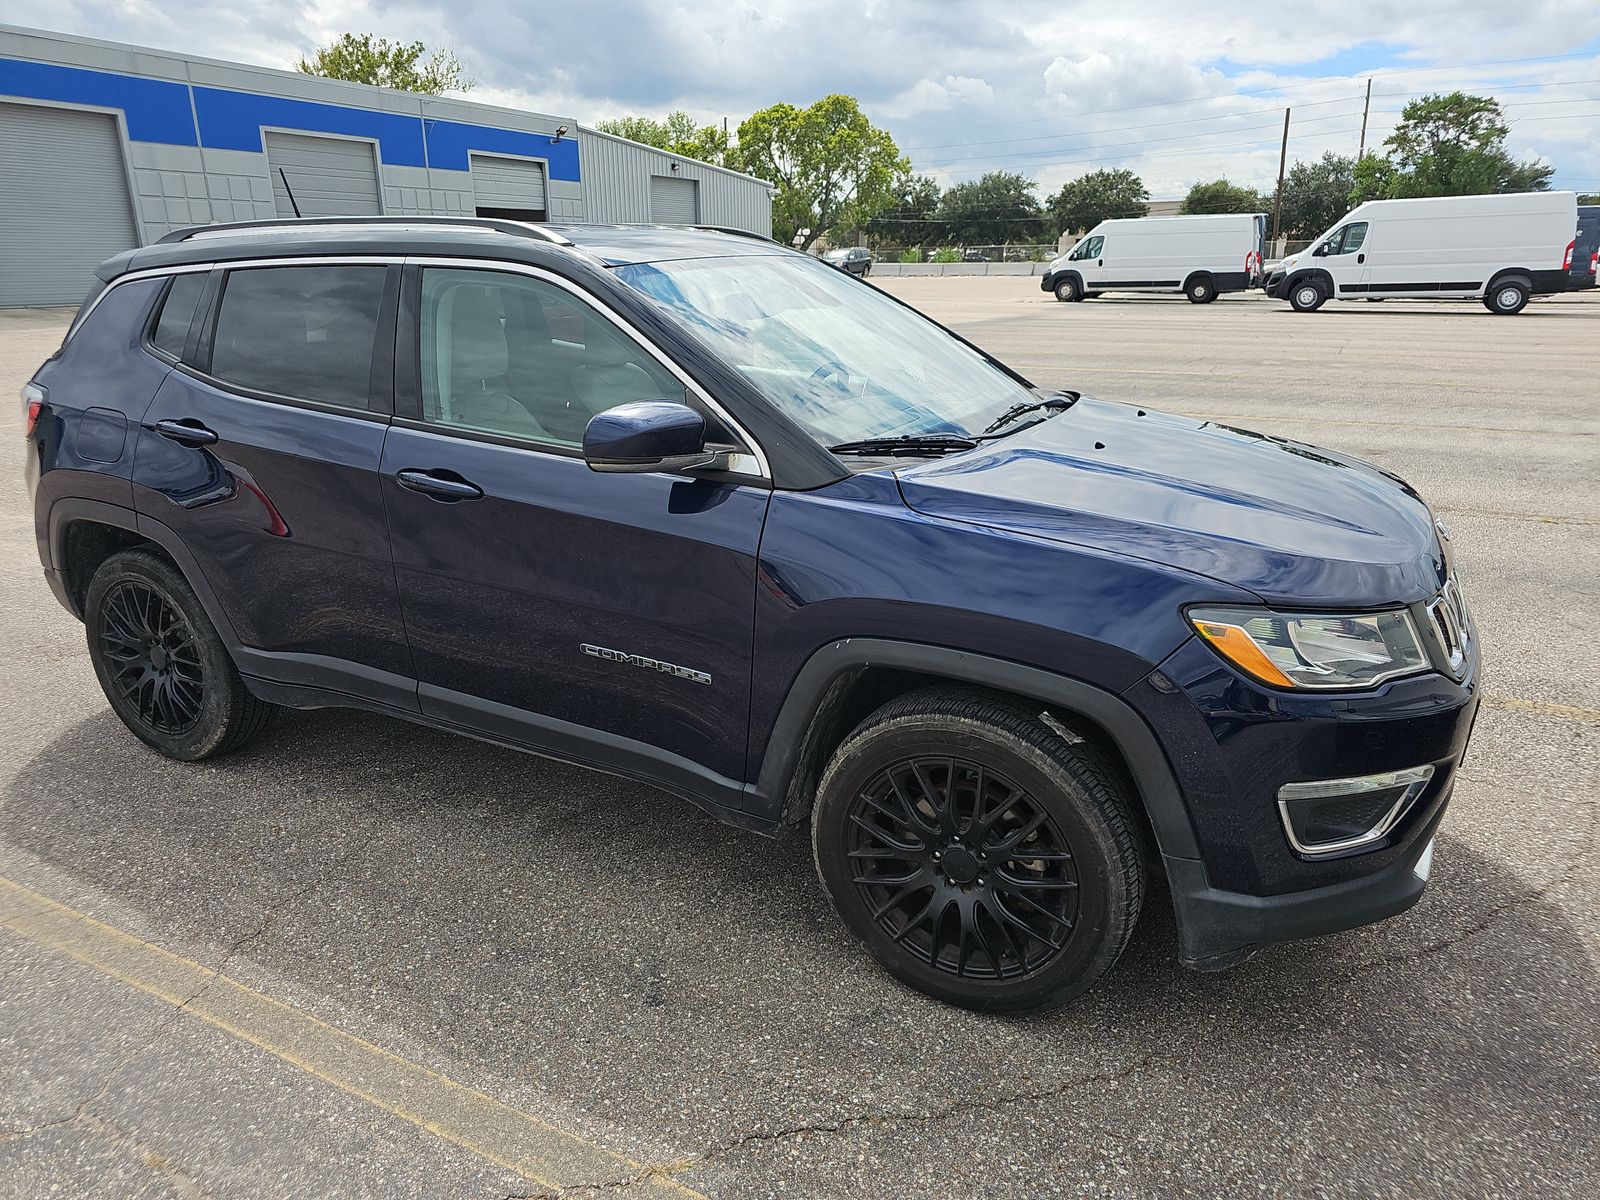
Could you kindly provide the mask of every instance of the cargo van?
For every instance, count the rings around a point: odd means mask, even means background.
[[[1107,291],[1123,291],[1184,293],[1192,303],[1207,304],[1221,294],[1260,286],[1266,227],[1266,215],[1248,213],[1103,220],[1066,253],[1053,261],[1041,279],[1041,287],[1063,301],[1079,301]]]
[[[1491,312],[1508,316],[1522,311],[1531,296],[1567,290],[1576,242],[1577,206],[1574,192],[1535,192],[1372,201],[1359,205],[1307,250],[1285,259],[1268,275],[1267,294],[1287,300],[1296,311],[1313,312],[1329,299],[1426,298],[1480,299]]]

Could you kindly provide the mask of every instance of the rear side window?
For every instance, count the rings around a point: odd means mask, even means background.
[[[151,339],[152,345],[174,360],[181,359],[199,299],[207,278],[206,271],[175,275],[168,288]]]
[[[226,278],[213,339],[210,373],[219,380],[260,392],[361,410],[370,408],[371,375],[387,268],[381,265],[332,265],[241,269],[230,272]]]

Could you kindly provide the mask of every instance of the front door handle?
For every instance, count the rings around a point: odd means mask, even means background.
[[[149,428],[160,435],[180,444],[195,447],[214,444],[219,441],[219,435],[195,419],[186,418],[179,420],[165,419],[156,421]]]
[[[1365,253],[1360,253],[1362,254],[1358,254],[1358,264],[1364,264],[1365,260]]]
[[[453,502],[480,499],[484,494],[483,489],[451,472],[416,469],[401,469],[395,477],[401,487],[446,502]]]

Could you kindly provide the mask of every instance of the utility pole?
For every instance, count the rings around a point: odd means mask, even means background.
[[[1279,237],[1282,194],[1283,194],[1287,146],[1291,109],[1286,106],[1280,156],[1280,163],[1273,212],[1273,221],[1272,239],[1275,244]]]
[[[1366,95],[1364,105],[1358,153],[1358,162],[1364,155],[1365,139],[1369,115],[1372,84],[1372,79],[1370,76],[1366,86]]]

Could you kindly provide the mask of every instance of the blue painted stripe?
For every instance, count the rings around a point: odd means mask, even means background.
[[[416,116],[199,86],[193,87],[201,144],[208,148],[263,152],[261,126],[375,138],[380,145],[382,161],[388,165],[425,167],[421,122]]]
[[[130,140],[192,147],[198,145],[187,85],[123,74],[0,58],[0,94],[123,110]]]
[[[444,120],[426,120],[429,163],[435,168],[464,171],[470,169],[469,152],[476,151],[548,159],[548,177],[553,180],[580,181],[578,142],[569,135],[556,144],[550,135]]]
[[[400,113],[150,79],[138,76],[0,58],[0,94],[121,109],[125,114],[130,140],[263,153],[262,126],[372,138],[378,141],[383,164],[469,171],[471,150],[546,159],[549,179],[575,182],[581,179],[578,143],[571,135],[554,144],[549,135],[456,121],[429,119]]]

